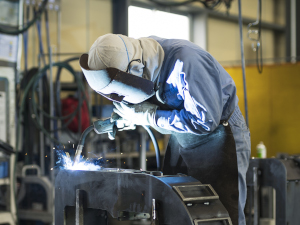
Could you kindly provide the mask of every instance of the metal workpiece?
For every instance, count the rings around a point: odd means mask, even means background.
[[[189,176],[182,175],[168,176],[164,176],[160,173],[152,173],[147,171],[115,169],[111,169],[107,168],[100,171],[82,171],[60,170],[57,176],[55,187],[55,225],[65,225],[78,224],[86,224],[90,225],[107,224],[107,214],[119,220],[131,220],[148,219],[152,221],[152,224],[171,224],[175,225],[202,224],[211,223],[208,221],[229,221],[228,224],[232,224],[228,212],[210,187]],[[183,200],[181,196],[185,197],[190,188],[192,194],[188,196],[188,200]],[[103,223],[98,222],[100,218]],[[200,202],[198,198],[202,198]]]

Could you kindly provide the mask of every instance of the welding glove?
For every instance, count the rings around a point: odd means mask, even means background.
[[[152,104],[148,102],[144,102],[137,104],[126,104],[122,102],[120,103],[115,102],[113,103],[115,107],[113,111],[123,118],[127,120],[132,122],[133,124],[140,125],[148,125],[153,126],[155,123],[155,118],[156,110],[158,109],[158,105]]]
[[[112,112],[110,120],[110,122],[116,122],[117,129],[118,131],[129,130],[135,130],[136,128],[136,127],[132,122],[125,119],[119,116],[117,113],[113,112]],[[108,132],[108,137],[110,140],[114,140],[115,138],[115,133],[111,132],[109,134]]]

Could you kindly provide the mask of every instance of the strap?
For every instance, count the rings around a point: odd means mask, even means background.
[[[221,120],[220,123],[221,124],[224,126],[228,126],[228,122],[231,117],[233,114],[235,110],[235,108],[231,113],[227,119],[228,120]]]

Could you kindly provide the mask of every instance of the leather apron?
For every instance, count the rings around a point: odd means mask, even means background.
[[[235,142],[230,127],[226,121],[219,125],[212,133],[203,135],[198,135],[187,133],[171,133],[164,160],[163,171],[164,175],[175,175],[178,173],[182,173],[193,177],[204,184],[211,184],[219,196],[221,201],[229,213],[232,221],[233,225],[238,225],[238,202],[239,198],[238,183],[238,172],[236,151]]]

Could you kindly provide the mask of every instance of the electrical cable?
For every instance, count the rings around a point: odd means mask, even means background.
[[[68,118],[70,119],[63,125],[66,127],[70,124],[78,111],[81,107],[81,104],[79,103],[77,108],[78,109],[67,115],[62,117],[52,116],[48,113],[44,111],[40,108],[38,106],[38,102],[37,104],[36,99],[35,94],[34,94],[38,84],[38,80],[37,80],[33,83],[32,88],[32,104],[35,116],[36,121],[38,125],[38,127],[42,127],[42,126],[39,121],[39,115],[37,111],[38,108],[43,115],[50,119],[55,120],[64,120]],[[84,88],[83,84],[77,77],[76,73],[73,71],[72,75],[75,77],[75,80],[79,87],[80,91],[84,93]],[[69,66],[71,68],[72,68],[69,64],[61,63],[57,66],[60,67],[66,68],[66,66]],[[58,130],[58,129],[54,130],[50,130],[49,132],[54,132]],[[83,96],[86,101],[87,99],[85,95],[85,93]],[[57,140],[54,142],[58,142]],[[41,77],[38,78],[41,79]]]
[[[143,125],[143,127],[148,133],[153,143],[155,149],[156,155],[157,171],[160,171],[161,167],[160,166],[160,152],[158,144],[156,139],[154,135],[149,126]]]
[[[2,27],[0,27],[0,33],[2,33],[12,35],[17,35],[22,33],[26,31],[40,18],[41,14],[45,11],[48,1],[49,0],[44,0],[41,5],[37,11],[35,16],[31,21],[27,23],[27,26],[22,28],[23,29],[5,29]]]
[[[39,113],[44,114],[42,115],[48,118],[48,119],[55,120],[66,120],[63,125],[59,128],[56,128],[52,130],[47,130],[50,132],[55,132],[59,130],[67,130],[68,125],[71,123],[78,112],[81,108],[83,103],[82,101],[79,101],[78,105],[75,110],[71,113],[65,116],[51,116],[49,113],[45,112],[43,108],[39,106],[39,105],[36,100],[36,96],[35,91],[39,82],[36,81],[33,86],[31,95],[30,108],[35,116],[36,117],[31,119],[35,120],[38,119],[40,114]],[[78,85],[79,89],[80,92],[83,93],[83,97],[86,102],[88,100],[87,99],[85,91],[84,86],[80,79],[77,79],[77,76],[75,72],[74,72],[73,76],[75,76],[75,80]],[[61,71],[64,67],[60,65],[58,65],[58,71],[56,79],[56,83],[57,81],[60,77]],[[61,63],[64,65],[68,62],[72,61],[73,60],[78,60],[78,57],[74,57],[72,58],[67,60]],[[48,85],[46,76],[43,76],[43,86],[47,87]],[[25,76],[22,81],[22,83],[21,88],[27,81],[24,84],[25,78]],[[38,128],[40,127],[38,122],[34,121]],[[75,138],[70,135],[73,140],[77,142],[77,138]],[[48,93],[48,91],[45,91],[45,87],[43,89],[44,93]],[[46,95],[46,99],[50,98]]]
[[[91,125],[87,128],[86,128],[82,134],[81,135],[80,139],[78,143],[78,146],[81,145],[83,146],[85,142],[85,140],[88,134],[94,129],[94,125],[93,124]]]
[[[39,56],[42,60],[44,67],[46,64],[46,59],[45,61],[44,51],[42,39],[41,30],[41,22],[39,18],[36,22],[37,31],[38,35],[39,43],[39,50],[40,54]],[[35,8],[34,10],[34,14],[36,14]]]
[[[27,73],[28,67],[28,30],[27,30],[25,31],[24,31],[23,35],[24,51],[24,69],[25,73]],[[28,4],[26,7],[26,18],[25,16],[24,20],[23,27],[25,23],[28,23],[29,19],[30,12],[30,8]]]
[[[261,34],[261,17],[262,1],[260,0],[258,0],[258,13],[259,17],[258,32],[259,35],[257,44],[256,55],[256,60],[257,68],[259,73],[262,73],[263,69],[263,64],[262,51]]]
[[[22,101],[21,99],[21,104],[19,114],[19,118],[20,118],[17,124],[17,136],[19,136],[19,132],[21,120],[21,117],[24,110],[25,99],[27,98],[30,89],[32,88],[32,100],[33,106],[36,106],[37,104],[35,100],[35,92],[34,92],[40,79],[44,76],[45,76],[45,72],[49,69],[50,65],[47,65],[35,75],[34,76],[28,83],[24,91]],[[41,125],[39,121],[39,117],[37,111],[37,106],[33,108],[35,115],[35,121],[38,128],[52,141],[56,143],[61,143],[52,137],[49,131],[48,131]],[[75,72],[70,65],[63,63],[58,62],[60,63],[54,63],[53,66],[60,67],[62,67],[66,69],[70,72],[76,77],[76,73]],[[19,143],[17,138],[17,144],[16,142],[17,150],[19,147]],[[84,88],[82,84],[80,86],[80,81],[79,83],[79,87]],[[44,114],[51,116],[48,113],[44,112]],[[57,117],[56,119],[62,119]],[[74,79],[77,81],[77,78]]]
[[[60,99],[60,77],[62,68],[58,68],[55,83],[55,87],[56,99],[55,97],[57,112],[58,116],[62,117],[61,107],[62,109],[62,107]],[[71,123],[69,121],[72,121],[75,115],[68,121],[65,121],[62,127],[64,127],[64,129],[73,140],[75,141],[79,138],[77,137],[74,138],[72,132],[70,131],[69,130],[67,126]],[[75,111],[78,112],[82,112],[78,110],[80,110],[84,102],[81,98],[83,97],[79,96],[78,99],[79,102]],[[62,62],[67,63],[68,63],[75,60],[79,60],[79,57],[72,57]],[[92,116],[90,110],[89,111],[89,121],[91,117],[92,119]],[[83,92],[84,100],[87,101],[87,97],[86,96]],[[81,135],[81,131],[77,132]],[[80,119],[80,115],[79,113],[79,117]],[[81,124],[80,120],[79,123],[80,124]],[[82,126],[78,127],[81,128],[81,127]]]
[[[57,70],[57,72],[55,81],[55,85],[56,91],[55,89],[56,96],[55,101],[56,99],[56,106],[57,104],[56,108],[58,109],[58,115],[61,116],[62,116],[62,113],[60,109],[61,109],[60,92],[60,81],[59,83],[62,67],[59,67]],[[68,63],[75,60],[79,60],[79,57],[74,57],[67,59],[62,62],[64,63]]]

